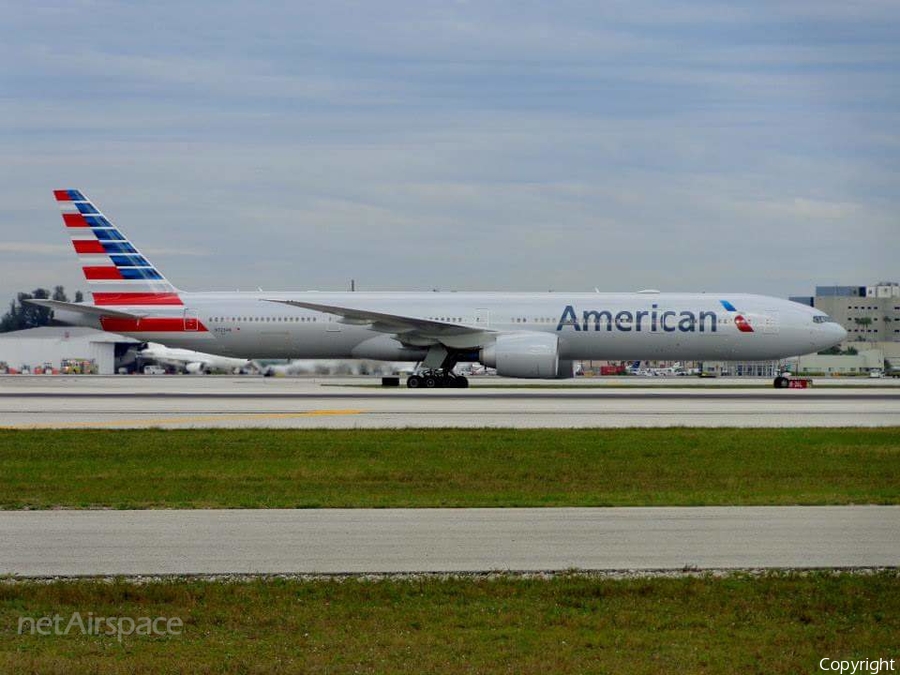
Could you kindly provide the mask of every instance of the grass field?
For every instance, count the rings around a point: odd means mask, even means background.
[[[89,673],[197,672],[220,673],[304,672],[319,673],[738,673],[817,673],[820,658],[897,658],[897,636],[900,632],[900,577],[893,571],[869,576],[822,574],[779,574],[751,577],[609,580],[572,576],[549,579],[456,579],[308,581],[260,580],[243,582],[167,581],[144,584],[87,581],[0,584],[0,672]],[[71,634],[62,636],[18,635],[18,618],[62,615],[66,621],[75,612],[97,616],[179,617],[184,625],[181,635],[124,637]]]
[[[0,431],[0,507],[8,509],[68,507],[154,508],[271,507],[388,507],[738,505],[900,503],[900,428],[852,429],[442,430],[194,430],[50,430]]]

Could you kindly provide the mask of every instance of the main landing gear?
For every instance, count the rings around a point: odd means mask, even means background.
[[[424,370],[419,373],[411,375],[407,380],[407,387],[411,389],[424,388],[467,388],[469,385],[467,378],[463,376],[454,374],[452,371],[445,371],[441,369]]]
[[[417,371],[407,379],[407,387],[411,389],[427,388],[467,388],[469,384],[467,378],[453,373],[454,368],[458,361],[458,354],[452,353],[444,346],[440,344],[435,344],[430,347],[426,357],[419,365],[422,369]]]

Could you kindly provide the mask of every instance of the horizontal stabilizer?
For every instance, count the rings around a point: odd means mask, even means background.
[[[105,307],[86,304],[74,303],[45,299],[24,299],[25,302],[54,310],[67,311],[93,316],[104,317],[115,317],[133,319],[141,319],[148,314],[131,312]]]

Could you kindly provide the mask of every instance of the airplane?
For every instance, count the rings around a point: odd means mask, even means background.
[[[90,304],[35,299],[34,303],[52,309],[58,321],[93,327],[171,346],[238,358],[331,359],[364,359],[419,362],[419,370],[406,379],[408,388],[467,387],[468,380],[452,371],[458,362],[477,362],[505,377],[552,379],[573,377],[577,360],[770,360],[819,351],[841,342],[848,333],[822,311],[778,298],[738,293],[662,293],[656,290],[620,293],[580,292],[188,292],[177,289],[83,193],[73,188],[53,191],[92,295]]]
[[[413,374],[416,363],[371,362],[363,360],[350,360],[297,359],[288,361],[254,361],[265,376],[315,375],[394,375]]]
[[[148,342],[144,348],[138,350],[137,355],[140,359],[153,361],[158,364],[175,368],[191,374],[219,372],[234,373],[260,370],[251,359],[224,357],[182,348],[172,348],[159,343]]]

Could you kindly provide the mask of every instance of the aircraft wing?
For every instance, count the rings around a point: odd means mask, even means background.
[[[353,325],[365,325],[374,330],[386,333],[396,334],[402,343],[423,346],[439,343],[449,347],[465,349],[479,347],[485,343],[485,334],[495,332],[491,329],[450,322],[445,322],[371,310],[367,309],[290,300],[263,299],[268,302],[275,302],[340,316],[343,323]]]
[[[24,302],[55,310],[67,311],[99,317],[113,317],[133,319],[140,319],[146,317],[147,313],[138,313],[105,307],[86,304],[74,303],[45,299],[25,299]]]

